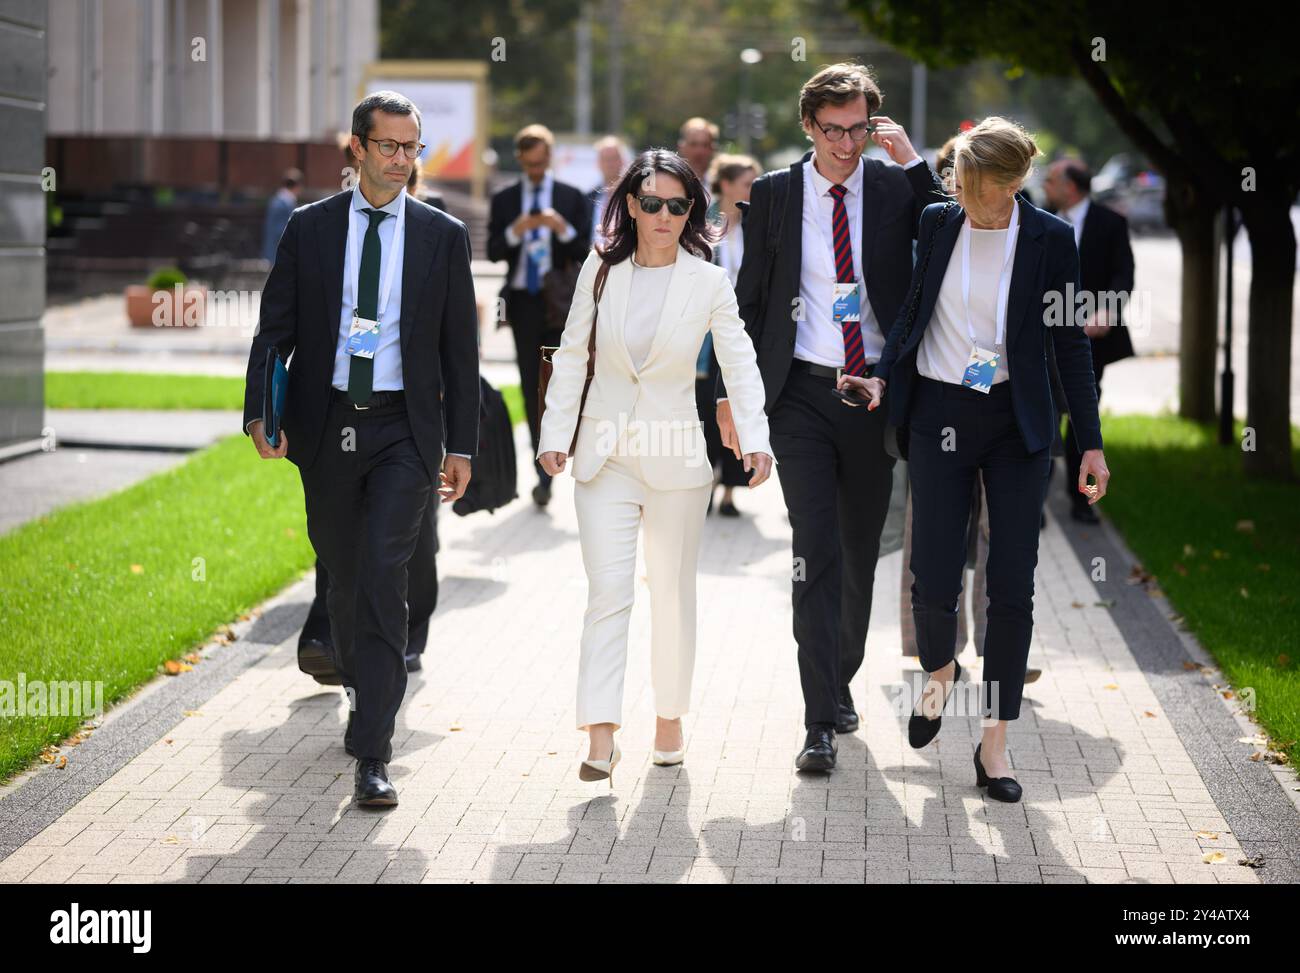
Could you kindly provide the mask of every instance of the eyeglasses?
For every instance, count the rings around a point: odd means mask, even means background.
[[[366,141],[375,142],[381,155],[390,158],[396,154],[399,144],[407,159],[416,159],[426,147],[425,143],[419,142],[413,142],[399,143],[392,139],[378,140],[367,137]]]
[[[674,216],[682,216],[687,214],[694,200],[682,197],[677,197],[665,199],[658,196],[642,195],[636,197],[641,209],[646,213],[652,215],[658,213],[662,206],[666,203],[670,214]]]
[[[862,142],[877,129],[870,121],[856,123],[848,128],[835,124],[823,126],[814,115],[812,119],[825,136],[832,142],[839,142],[847,131],[854,142]]]

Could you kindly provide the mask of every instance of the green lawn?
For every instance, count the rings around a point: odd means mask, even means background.
[[[46,407],[65,409],[201,409],[243,410],[244,379],[237,377],[117,372],[46,372]],[[522,394],[518,385],[507,385],[500,388],[514,424],[525,420]]]
[[[1293,767],[1300,767],[1300,566],[1300,485],[1248,480],[1242,475],[1240,446],[1219,447],[1214,428],[1171,417],[1107,416],[1103,421],[1107,461],[1112,472],[1111,491],[1101,503],[1147,571],[1152,574],[1205,648],[1216,658],[1228,680],[1238,691],[1253,690],[1255,714],[1274,742],[1275,748],[1288,754]],[[1295,432],[1296,468],[1300,470],[1300,431]]]
[[[260,461],[244,436],[235,435],[191,457],[181,465],[100,500],[68,506],[0,537],[0,680],[79,681],[102,681],[105,705],[118,700],[155,675],[164,660],[175,659],[207,640],[216,630],[277,592],[314,562],[306,531],[300,478],[291,463]],[[45,746],[72,734],[83,721],[76,716],[28,716],[0,719],[0,780],[23,768]]]

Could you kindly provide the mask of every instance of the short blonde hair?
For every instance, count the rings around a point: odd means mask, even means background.
[[[554,137],[550,129],[544,125],[535,123],[527,125],[516,133],[514,140],[516,153],[522,153],[528,151],[537,145],[544,143],[550,150],[554,145]]]
[[[1031,135],[1017,123],[998,116],[989,116],[973,127],[957,136],[952,151],[952,170],[944,178],[946,192],[955,193],[956,174],[961,171],[964,189],[977,194],[983,178],[989,178],[1000,186],[1013,187],[1018,191],[1033,171],[1033,159],[1041,154]]]

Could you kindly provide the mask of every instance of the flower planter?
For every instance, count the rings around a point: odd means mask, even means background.
[[[155,290],[145,285],[130,285],[125,290],[125,302],[127,316],[133,328],[190,328],[203,326],[206,300],[206,289],[198,286],[177,284],[173,288]]]

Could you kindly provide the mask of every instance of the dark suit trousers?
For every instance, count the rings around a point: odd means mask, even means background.
[[[1077,506],[1087,506],[1087,497],[1078,492],[1077,484],[1082,454],[1077,447],[1072,426],[1068,420],[1064,440],[1065,449],[1066,475],[1064,487],[1071,503]],[[1100,398],[1102,373],[1104,366],[1098,366],[1094,363],[1098,401]]]
[[[1018,719],[1033,623],[1034,570],[1037,562],[1041,512],[1046,492],[1051,447],[1028,453],[1015,420],[1009,381],[996,385],[988,394],[918,376],[910,414],[909,478],[912,494],[912,605],[919,659],[926,672],[936,671],[953,659],[958,621],[957,612],[967,554],[971,491],[981,470],[990,525],[986,571],[987,617],[983,656],[983,715],[1002,720]]]
[[[545,302],[542,294],[531,295],[526,290],[510,289],[507,300],[507,318],[513,332],[521,381],[521,387],[534,455],[539,445],[540,413],[538,394],[540,367],[540,349],[543,345],[556,346],[561,342],[562,330],[551,330],[547,328]],[[535,458],[533,463],[540,483],[549,483],[550,478]]]
[[[437,541],[436,514],[439,504],[437,497],[431,497],[423,519],[415,551],[408,566],[409,633],[407,655],[422,654],[426,646],[430,619],[436,610],[438,595],[438,581],[436,561]],[[329,572],[317,557],[315,594],[300,638],[316,639],[332,646],[334,642],[330,627],[328,603]]]
[[[315,551],[330,575],[328,606],[340,675],[351,698],[353,742],[358,758],[392,759],[391,741],[407,681],[405,656],[408,640],[408,569],[434,487],[417,449],[404,405],[355,410],[346,400],[331,403],[322,445],[313,466],[301,472],[305,497],[308,532]],[[344,449],[344,431],[353,430],[353,450]]]
[[[894,460],[884,451],[885,410],[846,406],[831,394],[835,379],[810,375],[795,362],[769,416],[770,437],[778,467],[778,475],[792,526],[793,575],[792,579],[793,627],[805,706],[805,725],[837,723],[839,696],[863,662],[881,534],[889,506]]]

